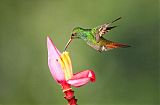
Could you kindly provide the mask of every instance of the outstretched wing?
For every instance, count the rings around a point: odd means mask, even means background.
[[[95,37],[97,42],[99,42],[99,38],[101,37],[113,28],[117,27],[118,26],[109,27],[109,24],[104,24],[102,25],[97,27],[96,29],[96,33]]]
[[[115,22],[120,19],[122,18],[120,17],[116,19],[109,23],[101,25],[95,28],[93,28],[95,32],[96,35],[95,36],[97,42],[99,42],[99,38],[101,37],[113,28],[117,27],[118,26],[113,26],[109,27],[110,24]]]

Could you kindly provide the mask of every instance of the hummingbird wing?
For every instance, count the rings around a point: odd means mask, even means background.
[[[103,25],[96,27],[96,32],[95,37],[97,42],[99,42],[100,37],[101,37],[108,32],[107,29],[108,25],[107,24],[103,24]]]
[[[88,45],[96,50],[100,52],[108,51],[114,48],[112,46],[108,46],[111,44],[101,45],[97,43],[98,44],[87,42]]]
[[[87,44],[91,47],[100,52],[107,51],[111,49],[114,49],[106,46],[108,45],[112,42],[108,40],[107,40],[102,37],[101,37],[99,42],[93,41],[88,41]]]
[[[122,48],[131,47],[129,45],[125,44],[123,44],[111,41],[106,39],[102,37],[101,37],[99,42],[93,41],[88,41],[87,44],[96,50],[100,52],[106,51],[117,48]]]
[[[101,37],[113,28],[118,27],[116,26],[109,27],[109,24],[103,24],[103,25],[96,27],[96,31],[95,36],[97,42],[99,42],[100,37]]]
[[[96,50],[102,52],[100,50],[100,46],[98,44],[90,42],[87,42],[88,45]]]
[[[100,37],[101,37],[109,31],[114,28],[118,26],[115,26],[109,27],[109,25],[115,22],[120,19],[122,18],[120,17],[116,19],[109,23],[104,24],[92,29],[95,31],[95,37],[97,42],[99,42]]]

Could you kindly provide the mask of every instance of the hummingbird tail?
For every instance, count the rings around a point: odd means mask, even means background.
[[[107,44],[106,47],[111,49],[114,48],[125,48],[130,47],[130,46],[126,44],[122,44],[113,42],[114,43]]]

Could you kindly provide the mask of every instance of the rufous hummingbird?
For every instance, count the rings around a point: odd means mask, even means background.
[[[122,18],[120,17],[111,22],[106,24],[101,25],[97,27],[90,29],[86,29],[79,27],[75,27],[72,32],[72,34],[67,44],[66,45],[64,50],[66,50],[73,39],[83,39],[88,45],[97,50],[100,52],[104,51],[108,51],[108,50],[121,47],[122,48],[130,47],[129,45],[125,44],[123,44],[111,41],[104,38],[103,37],[104,33],[105,34],[112,29],[118,26],[111,26],[109,25],[120,19]]]

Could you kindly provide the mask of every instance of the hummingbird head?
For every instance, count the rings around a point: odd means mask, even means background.
[[[75,27],[72,32],[71,37],[73,39],[80,38],[80,32],[84,29],[80,27]]]
[[[66,50],[73,39],[81,38],[80,37],[81,34],[80,34],[83,29],[84,28],[76,27],[75,27],[72,32],[71,35],[70,39],[69,40],[66,45],[64,50]]]

